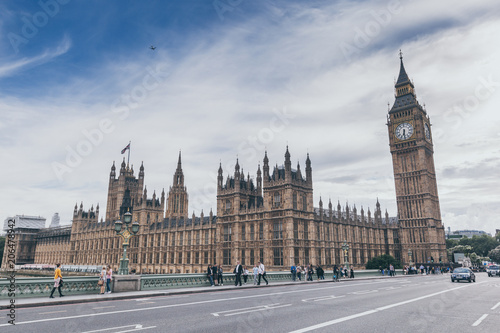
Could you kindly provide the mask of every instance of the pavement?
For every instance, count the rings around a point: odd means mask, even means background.
[[[177,295],[197,293],[215,292],[225,290],[232,290],[244,288],[261,288],[302,284],[321,283],[344,283],[352,281],[372,280],[381,279],[394,279],[421,276],[419,275],[397,275],[393,277],[385,276],[362,277],[353,279],[342,279],[337,282],[330,280],[298,281],[270,281],[270,285],[262,285],[257,286],[250,283],[240,286],[229,285],[210,287],[212,286],[200,287],[176,288],[161,290],[136,291],[115,293],[100,295],[102,294],[67,295],[63,297],[59,297],[57,291],[54,294],[54,298],[49,298],[48,296],[40,297],[15,298],[15,308],[22,308],[46,306],[96,302],[114,300],[136,299],[148,297],[161,296]],[[0,310],[8,309],[9,305],[11,304],[9,299],[2,299],[0,302]]]

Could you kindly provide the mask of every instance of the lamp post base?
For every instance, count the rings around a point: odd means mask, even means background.
[[[123,259],[123,257],[120,261],[120,266],[118,271],[118,275],[127,275],[129,274],[128,265],[129,259]]]

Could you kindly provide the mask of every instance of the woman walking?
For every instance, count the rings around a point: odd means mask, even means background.
[[[243,273],[244,284],[248,283],[247,282],[249,272],[247,266],[244,266]]]
[[[106,270],[106,266],[103,266],[101,271],[100,274],[98,284],[100,287],[100,294],[104,294],[105,292],[106,285],[105,283],[107,282],[106,275],[107,275]]]
[[[222,266],[223,265],[219,264],[218,269],[218,284],[221,286],[223,286],[223,271]]]
[[[54,286],[51,292],[50,297],[50,298],[54,298],[53,294],[57,287],[60,297],[61,297],[65,296],[63,295],[61,290],[62,284],[62,276],[59,262],[56,266],[55,274],[54,279]]]

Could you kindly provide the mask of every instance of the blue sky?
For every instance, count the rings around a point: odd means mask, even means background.
[[[399,70],[398,50],[403,49],[405,66],[416,87],[419,102],[425,104],[432,121],[436,165],[443,223],[452,230],[470,228],[494,232],[500,212],[498,184],[499,157],[500,47],[495,37],[500,29],[499,8],[493,0],[460,5],[453,1],[260,1],[238,0],[202,1],[42,1],[45,8],[36,1],[4,1],[0,3],[0,150],[4,164],[1,177],[0,214],[5,217],[17,214],[51,216],[58,211],[62,223],[70,223],[74,203],[83,201],[86,209],[99,203],[104,212],[108,175],[112,162],[121,163],[120,150],[132,140],[131,161],[137,171],[144,160],[148,195],[169,188],[176,165],[178,151],[182,150],[185,177],[190,197],[190,210],[197,214],[216,208],[215,177],[220,161],[226,174],[232,172],[237,155],[244,170],[253,178],[267,148],[271,164],[281,164],[287,143],[294,163],[304,164],[307,152],[312,159],[315,200],[347,202],[373,210],[377,197],[391,215],[396,215],[395,193],[386,123],[387,103],[394,103],[394,80]]]

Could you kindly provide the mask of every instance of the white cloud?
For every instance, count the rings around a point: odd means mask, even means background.
[[[385,119],[387,102],[393,103],[393,79],[399,71],[398,49],[403,48],[406,71],[414,79],[420,103],[426,103],[432,123],[435,142],[435,158],[444,224],[454,229],[466,222],[461,210],[472,207],[472,201],[461,193],[474,194],[474,202],[498,197],[490,177],[484,174],[466,174],[460,183],[447,179],[445,170],[462,165],[471,160],[478,169],[485,166],[487,158],[497,151],[499,136],[490,137],[499,121],[495,108],[500,94],[496,91],[459,124],[445,115],[448,109],[475,92],[480,77],[491,75],[500,82],[498,47],[492,32],[500,30],[498,20],[485,14],[490,3],[454,6],[452,10],[439,11],[439,6],[448,7],[450,2],[402,2],[402,9],[353,59],[346,59],[339,46],[342,41],[352,44],[357,28],[364,29],[367,23],[375,20],[371,10],[386,10],[387,1],[374,4],[344,3],[315,8],[299,5],[279,10],[272,7],[268,16],[259,16],[238,24],[209,31],[185,42],[184,58],[175,59],[166,51],[158,49],[156,53],[116,60],[97,69],[95,76],[83,80],[78,78],[41,100],[0,100],[6,112],[0,120],[1,129],[12,128],[12,134],[3,134],[0,152],[16,161],[7,167],[8,177],[3,176],[2,182],[9,190],[0,195],[6,214],[45,215],[49,221],[53,212],[59,211],[62,221],[69,221],[75,201],[85,201],[86,208],[99,202],[104,213],[108,173],[113,160],[121,162],[120,150],[132,139],[132,160],[136,170],[144,160],[148,195],[170,186],[179,148],[183,153],[183,165],[191,201],[190,209],[197,211],[215,209],[214,176],[221,160],[227,177],[238,154],[242,168],[253,176],[267,148],[271,164],[282,164],[286,143],[290,148],[294,167],[299,159],[302,169],[308,151],[312,160],[316,204],[320,197],[336,199],[373,209],[377,196],[392,216],[396,214],[395,195]],[[95,130],[104,117],[111,120],[115,130],[104,135],[101,143],[92,146],[92,152],[59,181],[51,168],[53,162],[65,163],[68,146],[75,149],[87,137],[81,132]],[[138,94],[149,71],[158,66],[168,73],[154,89],[147,90],[125,120],[113,111],[113,101],[126,95]],[[273,133],[273,140],[257,140],[257,149],[251,149],[253,141],[269,129],[276,115],[272,109],[284,110],[295,116]],[[491,210],[484,210],[480,216],[485,231],[492,232],[496,214]],[[3,73],[11,73],[39,62],[33,60],[11,65]],[[28,207],[21,202],[28,192],[35,204]],[[470,208],[467,219],[472,221],[479,211]],[[480,148],[464,143],[481,142]],[[472,181],[478,188],[468,189]]]

